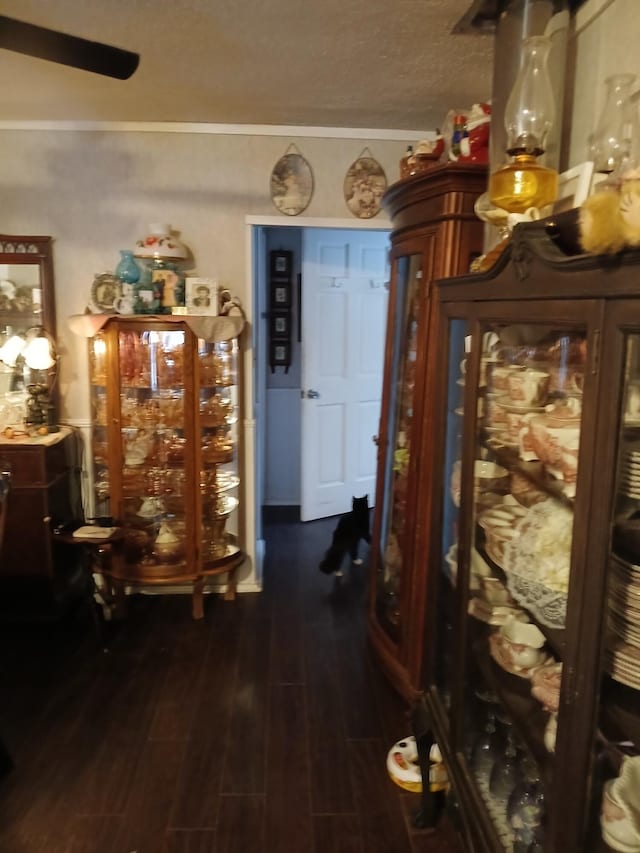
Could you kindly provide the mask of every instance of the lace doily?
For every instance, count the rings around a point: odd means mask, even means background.
[[[531,611],[542,624],[552,628],[564,628],[565,624],[573,523],[573,511],[551,499],[530,507],[528,514],[517,525],[518,535],[505,546],[505,568],[507,575],[507,587],[516,601]]]

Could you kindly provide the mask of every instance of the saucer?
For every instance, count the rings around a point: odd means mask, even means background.
[[[498,403],[507,413],[520,413],[524,414],[529,413],[542,413],[546,411],[545,406],[520,405],[513,402],[509,397],[503,396],[498,399]]]

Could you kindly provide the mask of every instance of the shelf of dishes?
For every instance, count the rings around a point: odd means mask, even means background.
[[[182,333],[168,332],[167,335],[180,334],[180,341],[172,349],[149,344],[150,332],[136,333],[121,333],[120,350],[120,385],[124,388],[163,389],[184,387],[185,382],[183,337]],[[200,387],[227,388],[236,384],[235,360],[232,340],[208,345],[206,350],[198,355],[198,383]],[[103,386],[107,384],[107,362],[105,341],[98,336],[94,341],[90,353],[90,376],[92,385]],[[155,333],[156,337],[164,333]]]
[[[120,421],[122,426],[140,429],[152,429],[181,428],[185,421],[184,394],[182,390],[171,391],[165,389],[149,394],[122,394],[120,400]],[[201,393],[198,406],[200,427],[218,427],[231,426],[237,422],[237,407],[232,396],[226,393],[215,393],[211,394]],[[107,396],[103,393],[96,393],[92,395],[93,423],[97,426],[107,426]]]
[[[133,483],[145,477],[148,469],[154,470],[159,462],[165,467],[182,466],[184,462],[186,442],[181,430],[165,429],[145,429],[137,427],[126,427],[121,430],[124,464],[126,475],[123,479]],[[233,461],[235,453],[235,444],[234,439],[227,429],[209,427],[201,432],[200,449],[202,464],[206,467],[228,464]],[[105,433],[98,428],[94,430],[92,445],[94,461],[100,465],[108,465],[109,447]]]

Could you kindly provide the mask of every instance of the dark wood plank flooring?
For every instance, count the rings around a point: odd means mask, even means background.
[[[348,568],[340,584],[317,571],[317,564],[330,539],[335,519],[303,524],[269,524],[264,592],[239,595],[235,603],[209,596],[203,622],[192,622],[188,596],[132,596],[127,620],[108,626],[109,651],[104,653],[97,642],[87,609],[58,624],[0,626],[0,733],[15,761],[15,769],[0,782],[0,853],[401,853],[452,853],[459,848],[447,823],[434,835],[413,828],[411,817],[420,797],[401,790],[388,779],[384,763],[391,744],[411,732],[406,709],[377,670],[367,648],[365,625],[366,566]]]

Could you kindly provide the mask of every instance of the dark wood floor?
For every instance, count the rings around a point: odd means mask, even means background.
[[[412,828],[411,816],[420,799],[391,783],[384,767],[390,745],[411,732],[405,708],[377,671],[366,649],[364,604],[366,566],[349,568],[340,586],[316,569],[335,522],[329,520],[304,524],[269,525],[264,592],[239,595],[234,603],[208,597],[204,622],[192,622],[188,596],[134,596],[126,622],[112,626],[108,654],[97,645],[87,610],[57,626],[0,626],[0,733],[12,752],[16,767],[0,784],[0,853],[397,853],[447,853],[455,848],[448,828],[432,836]]]

